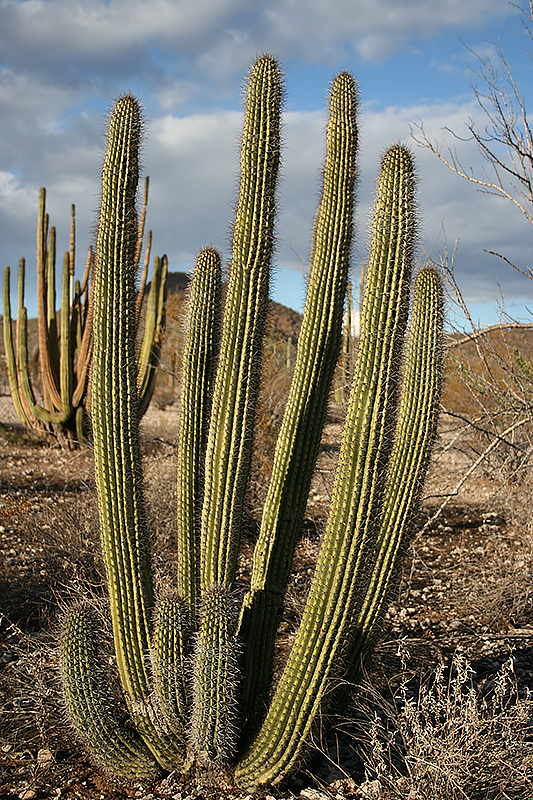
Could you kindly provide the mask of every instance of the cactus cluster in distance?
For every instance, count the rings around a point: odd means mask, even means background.
[[[46,205],[46,190],[40,189],[37,234],[37,255],[38,355],[40,398],[33,385],[27,331],[28,327],[27,312],[24,302],[26,266],[24,257],[20,259],[18,278],[18,305],[14,339],[10,295],[10,266],[5,267],[3,301],[3,330],[8,377],[13,404],[19,418],[28,430],[53,436],[60,444],[74,447],[86,441],[88,428],[86,408],[88,401],[88,382],[93,344],[91,287],[91,273],[94,269],[94,251],[90,246],[82,281],[75,280],[76,232],[74,204],[71,208],[70,248],[64,255],[58,328],[56,306],[56,228],[50,225]],[[152,282],[146,306],[138,357],[138,386],[141,414],[147,409],[154,390],[164,324],[164,307],[168,264],[165,256],[155,259]],[[137,296],[137,321],[140,333],[142,304],[148,274],[152,234],[149,230],[140,289]],[[146,177],[143,204],[136,237],[135,270],[138,266],[142,251],[149,183]]]
[[[443,309],[440,276],[430,267],[416,275],[410,321],[408,325],[416,219],[414,164],[407,148],[394,144],[382,158],[361,313],[360,342],[327,528],[295,642],[275,687],[271,687],[275,637],[319,447],[334,370],[339,355],[352,242],[357,141],[357,91],[350,73],[341,72],[331,85],[322,194],[314,225],[307,297],[291,387],[279,435],[247,592],[239,599],[234,585],[259,383],[274,232],[283,86],[278,62],[266,54],[255,62],[248,81],[241,151],[241,174],[225,308],[221,309],[221,259],[212,247],[199,253],[191,284],[182,384],[181,420],[177,453],[177,576],[162,598],[155,597],[149,554],[150,535],[143,494],[135,367],[135,213],[141,121],[138,103],[130,94],[119,98],[112,114],[102,181],[102,207],[94,273],[92,416],[102,544],[121,701],[114,695],[100,633],[105,624],[91,604],[75,607],[66,615],[61,644],[64,691],[71,720],[97,762],[116,775],[148,781],[162,770],[185,770],[194,762],[219,766],[238,786],[248,790],[282,781],[301,757],[318,712],[341,708],[347,697],[346,682],[355,683],[371,648],[377,625],[413,525],[436,431],[441,375]]]

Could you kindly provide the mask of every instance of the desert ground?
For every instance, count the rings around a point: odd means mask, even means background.
[[[310,760],[284,786],[258,796],[311,799],[365,797],[520,798],[533,796],[533,758],[529,693],[533,688],[533,544],[530,463],[519,459],[515,468],[496,446],[480,461],[486,442],[460,418],[442,414],[439,435],[414,536],[404,559],[401,578],[390,600],[363,686],[356,691],[348,713],[341,719],[328,719],[316,733]],[[91,448],[68,451],[48,442],[27,438],[19,442],[0,440],[0,797],[31,798],[141,798],[246,798],[231,787],[219,789],[208,774],[169,775],[153,786],[127,785],[114,781],[94,767],[65,719],[57,663],[57,638],[62,612],[82,596],[101,601],[104,580],[98,540],[98,517]],[[174,458],[178,419],[177,405],[166,398],[152,405],[142,422],[145,482],[153,539],[154,569],[160,586],[172,580],[174,554]],[[332,403],[292,573],[284,619],[277,634],[281,661],[291,641],[313,569],[327,514],[342,426],[343,408]],[[246,511],[248,524],[239,564],[239,581],[245,585],[262,502],[270,445],[267,425],[258,440]],[[0,399],[0,422],[21,433],[7,391]],[[428,698],[441,703],[440,709],[426,714]],[[439,718],[446,707],[449,720]]]

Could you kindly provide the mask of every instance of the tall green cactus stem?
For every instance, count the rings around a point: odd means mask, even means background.
[[[57,344],[57,336],[50,341],[50,306],[53,302],[53,312],[55,316],[55,227],[51,231],[51,241],[47,242],[49,223],[45,208],[46,200],[46,190],[42,187],[40,191],[37,238],[37,286],[39,361],[42,381],[43,405],[51,411],[59,411],[62,407],[60,394],[58,388],[57,376],[54,372],[51,344]],[[53,283],[53,289],[48,287]]]
[[[139,169],[138,158],[142,124],[139,104],[130,94],[118,100],[110,119],[108,145],[102,176],[102,196],[94,280],[92,395],[92,414],[96,481],[99,500],[101,540],[108,585],[113,632],[118,669],[127,705],[136,728],[161,764],[173,768],[183,760],[175,739],[158,719],[153,703],[147,654],[150,648],[150,620],[154,603],[147,530],[140,472],[141,457],[138,430],[137,371],[135,361],[135,253],[137,237],[137,223],[135,205]]]
[[[240,635],[246,644],[243,694],[245,717],[254,705],[261,707],[264,694],[270,682],[274,637],[286,588],[296,540],[304,514],[326,414],[330,387],[341,344],[343,313],[351,251],[357,138],[356,114],[357,94],[353,78],[347,73],[340,73],[331,88],[326,160],[323,177],[323,192],[315,220],[307,297],[293,378],[274,457],[272,476],[264,506],[260,534],[254,553],[250,592],[245,597],[241,614]]]
[[[109,678],[103,666],[105,660],[100,651],[101,623],[95,611],[89,606],[82,606],[69,612],[63,624],[61,639],[61,659],[65,699],[70,718],[77,732],[86,743],[92,755],[99,764],[116,775],[133,780],[153,779],[158,774],[159,768],[151,753],[136,730],[124,722],[125,708],[117,709]]]
[[[191,619],[196,616],[199,571],[198,566],[199,522],[201,513],[203,457],[205,453],[213,378],[218,350],[220,319],[221,281],[221,262],[219,254],[212,248],[207,248],[199,253],[190,286],[183,365],[180,417],[180,431],[177,455],[177,525],[178,547],[177,588],[179,596],[187,602]]]
[[[384,467],[391,450],[403,337],[407,320],[415,223],[414,176],[411,156],[405,148],[398,146],[389,149],[383,160],[372,231],[372,242],[362,314],[358,362],[341,447],[328,524],[298,634],[263,724],[254,742],[237,769],[237,781],[242,786],[253,786],[259,781],[279,782],[294,763],[326,693],[332,689],[332,678],[346,660],[346,652],[357,619],[355,605],[359,588],[355,579],[361,564],[367,559],[373,543],[370,539],[375,516],[379,515],[386,471]]]
[[[200,584],[202,599],[230,588],[233,581],[238,550],[245,488],[251,460],[252,434],[260,377],[263,338],[268,299],[270,267],[274,235],[275,193],[280,154],[280,121],[282,98],[281,72],[275,59],[266,56],[256,61],[249,78],[242,140],[240,189],[234,228],[231,271],[224,312],[218,368],[215,380],[205,464],[205,480],[200,539]],[[217,739],[210,743],[203,738],[196,744],[202,754],[224,757],[228,749],[219,742],[232,740],[231,731],[221,730],[226,723],[231,724],[231,716],[223,706],[229,688],[215,681],[209,684],[195,683],[194,719],[217,720],[206,726],[195,726],[193,730],[204,736],[216,735]],[[233,652],[235,631],[230,632],[223,616],[217,618],[218,605],[208,617],[200,621],[200,642],[210,635],[217,647],[197,648],[195,673],[212,675],[218,667],[202,662],[217,657],[231,669],[234,661],[221,655],[220,645]],[[237,680],[236,674],[227,681],[233,685]]]
[[[31,427],[30,417],[25,408],[21,396],[17,371],[17,367],[15,351],[15,346],[13,340],[10,292],[10,267],[6,266],[4,273],[3,300],[4,315],[3,316],[3,326],[4,346],[6,358],[6,363],[11,394],[16,413],[26,427]],[[19,271],[19,284],[22,280],[22,288],[24,283],[24,259],[21,259]]]
[[[168,267],[168,260],[166,255],[160,259],[156,257],[150,290],[148,298],[144,329],[137,365],[137,386],[139,397],[139,417],[143,416],[147,409],[154,393],[165,321],[165,308]]]
[[[364,658],[369,653],[369,641],[375,633],[376,624],[398,568],[399,558],[405,549],[413,528],[413,518],[418,508],[437,428],[438,410],[442,379],[442,354],[443,304],[442,287],[439,274],[433,268],[424,268],[416,278],[410,328],[406,351],[403,383],[393,444],[381,506],[381,517],[376,516],[375,531],[372,536],[374,543],[371,558],[353,578],[360,588],[357,604],[358,619],[355,628],[356,634],[350,651],[347,681],[354,681],[358,678]]]
[[[201,529],[201,588],[204,593],[214,586],[231,585],[234,574],[245,487],[250,464],[254,415],[260,377],[262,346],[268,298],[270,267],[274,235],[275,193],[280,153],[280,118],[282,99],[281,71],[275,60],[269,57],[257,59],[250,76],[247,91],[245,117],[242,137],[240,190],[234,227],[231,272],[225,306],[218,367],[215,381],[205,468],[205,488]]]

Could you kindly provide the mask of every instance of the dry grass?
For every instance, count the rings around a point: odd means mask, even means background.
[[[511,401],[521,386],[520,413],[528,413],[527,363],[517,366],[514,340],[504,353],[515,359],[499,373],[486,352],[481,360],[476,347],[454,348],[461,356],[449,364],[445,402],[456,416],[445,415],[420,522],[420,531],[405,562],[402,579],[385,615],[383,636],[368,667],[374,689],[365,707],[366,744],[354,739],[353,720],[324,721],[315,761],[279,794],[288,799],[313,784],[327,797],[426,798],[523,798],[531,796],[530,702],[526,692],[533,687],[533,535],[528,501],[532,487],[527,466],[530,419],[516,429],[522,439],[501,436],[515,410]],[[19,444],[0,442],[0,669],[2,673],[0,724],[4,778],[0,778],[0,795],[19,794],[29,786],[37,798],[55,797],[60,787],[64,798],[132,797],[136,790],[110,783],[94,769],[74,742],[64,718],[56,669],[56,628],[62,609],[87,593],[99,600],[104,594],[91,452],[71,454],[30,442]],[[157,582],[163,588],[173,583],[175,556],[175,449],[179,408],[162,402],[151,408],[142,423],[145,482]],[[239,589],[244,592],[249,577],[252,548],[294,360],[294,351],[288,364],[286,337],[268,339],[263,389],[258,411],[253,472],[249,493],[246,528],[237,574]],[[303,607],[328,508],[341,426],[330,414],[292,572],[283,622],[279,626],[277,668],[283,664]],[[415,654],[416,674],[395,655],[399,639]],[[199,776],[189,778],[186,795],[215,798],[215,788],[198,790]],[[183,793],[185,783],[153,787],[154,798]],[[515,673],[497,672],[514,652]],[[490,379],[492,389],[477,397],[479,383]],[[426,528],[423,523],[438,511],[444,496],[447,504]],[[52,752],[53,765],[44,766],[44,751]],[[476,461],[467,481],[453,491]],[[519,469],[509,458],[519,451]],[[367,759],[367,781],[362,771],[362,757]],[[528,341],[520,349],[529,359]],[[489,454],[478,459],[494,441]]]
[[[362,740],[366,758],[367,779],[360,789],[361,796],[380,800],[492,800],[508,798],[514,800],[531,798],[533,789],[533,702],[528,694],[521,698],[514,675],[512,657],[507,661],[496,675],[491,693],[481,697],[475,682],[475,674],[464,655],[457,652],[448,671],[440,665],[423,683],[408,682],[408,669],[404,666],[401,685],[390,703],[371,691],[371,701],[364,710],[368,726]]]

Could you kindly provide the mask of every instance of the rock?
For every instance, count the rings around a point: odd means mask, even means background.
[[[313,789],[303,789],[300,793],[300,797],[308,798],[306,799],[310,800],[330,800],[329,796],[317,790]]]
[[[37,757],[37,764],[41,766],[48,766],[54,761],[54,757],[52,751],[48,749],[43,749],[38,750]]]

